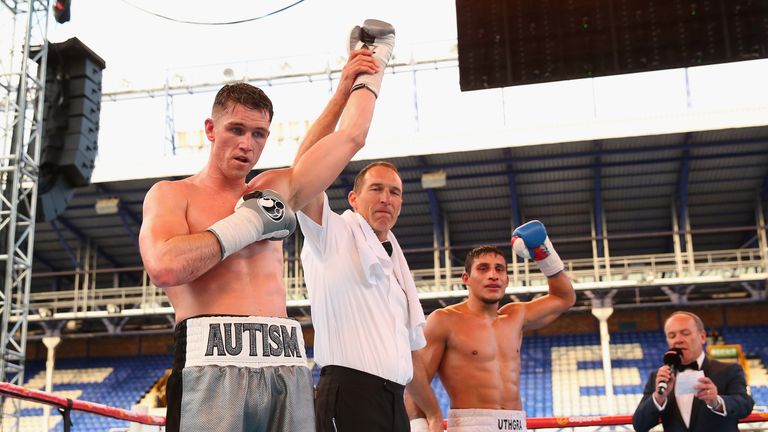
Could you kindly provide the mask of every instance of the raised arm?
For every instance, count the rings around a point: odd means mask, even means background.
[[[372,56],[372,52],[366,48],[351,51],[347,62],[342,69],[338,85],[330,100],[320,115],[312,124],[303,138],[293,162],[294,167],[306,152],[321,139],[334,131],[352,92],[353,85],[357,76],[361,74],[375,74],[378,70],[378,65]]]
[[[163,181],[154,185],[146,195],[143,205],[143,220],[139,235],[140,251],[144,266],[154,284],[159,287],[177,286],[195,280],[219,262],[221,258],[221,251],[219,242],[211,232],[207,231],[200,233],[191,234],[186,220],[187,200],[184,191],[186,186],[178,182]]]
[[[575,293],[570,279],[564,271],[560,271],[557,275],[547,278],[549,289],[549,293],[530,302],[524,304],[524,319],[523,330],[533,330],[541,328],[551,323],[559,316],[570,308],[575,303]]]
[[[351,50],[347,64],[343,68],[338,86],[331,99],[321,114],[308,130],[301,143],[293,162],[293,166],[297,165],[302,156],[319,141],[333,132],[351,95],[353,85],[357,76],[361,74],[374,74],[379,70],[370,50],[366,49]],[[322,212],[322,194],[318,194],[303,208],[299,209],[319,223]]]
[[[377,72],[373,74],[363,74],[356,77],[351,94],[341,116],[339,130],[324,137],[304,151],[291,169],[288,202],[295,209],[302,209],[313,199],[327,188],[335,180],[357,151],[363,147],[366,140],[385,67],[389,60],[394,43],[394,29],[389,24],[373,20],[367,20],[363,29],[357,28],[352,32],[350,44],[355,50],[363,46],[369,47],[373,53],[371,57],[377,64]],[[366,45],[359,39],[370,36],[374,38],[373,43],[368,38]]]
[[[545,227],[541,222],[534,220],[518,227],[513,233],[512,244],[514,251],[523,258],[533,259],[547,278],[549,294],[524,304],[524,330],[531,330],[540,328],[550,323],[574,304],[576,298],[574,289],[569,277],[565,274],[564,265],[548,237]]]

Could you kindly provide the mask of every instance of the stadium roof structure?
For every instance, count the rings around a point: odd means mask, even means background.
[[[760,244],[758,224],[763,221],[768,197],[768,126],[586,141],[395,158],[390,160],[398,166],[404,183],[404,207],[394,231],[415,274],[430,276],[436,259],[459,273],[467,252],[474,247],[488,244],[501,247],[510,261],[509,238],[514,227],[534,218],[543,221],[562,259],[601,263],[610,258],[615,273],[623,258],[625,272],[629,272],[633,257],[645,257],[646,262],[675,253],[675,224],[684,230],[686,217],[690,222],[689,240],[696,252],[753,250]],[[88,276],[96,297],[100,287],[127,287],[147,284],[138,250],[138,233],[142,218],[142,203],[147,190],[161,178],[92,184],[78,191],[66,211],[51,223],[37,223],[32,294],[71,290]],[[687,297],[691,284],[684,281],[656,284],[641,293],[630,279],[624,289],[612,294],[612,302],[630,307],[650,305],[662,298],[668,301],[681,289]],[[761,275],[753,282],[714,283],[690,298],[715,302],[733,295],[734,289],[750,292],[736,297],[744,301],[765,297],[765,263]],[[358,170],[371,161],[352,161],[328,191],[331,208],[339,212],[349,207],[346,198]],[[438,295],[422,299],[427,311],[460,299]],[[583,308],[594,304],[594,291],[584,290],[578,301]],[[295,259],[298,242],[291,239],[285,242],[288,261]],[[527,287],[514,299],[532,299],[543,291]],[[438,187],[444,172],[445,186],[425,189],[421,180],[437,179]],[[445,264],[445,245],[450,245],[450,262]],[[738,254],[721,259],[728,262],[742,260]],[[678,232],[683,251],[687,239]],[[308,307],[294,314],[306,314]]]

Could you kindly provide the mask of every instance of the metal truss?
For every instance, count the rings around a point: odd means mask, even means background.
[[[9,43],[11,48],[0,55],[0,99],[2,114],[0,121],[0,144],[2,151],[0,155],[0,242],[0,276],[3,284],[0,290],[0,314],[2,318],[2,333],[0,337],[0,380],[22,386],[24,379],[24,369],[37,196],[38,172],[43,130],[45,67],[47,60],[47,31],[49,0],[3,1],[0,14],[11,21],[11,25],[2,27],[11,34],[2,36],[3,44]],[[12,399],[2,405],[2,430],[16,431],[20,428],[21,399]]]
[[[276,73],[265,72],[249,74],[233,78],[222,75],[215,77],[200,73],[204,78],[184,78],[177,74],[168,77],[165,84],[152,87],[121,90],[107,90],[102,93],[102,101],[117,101],[194,94],[217,91],[222,85],[234,82],[249,82],[261,87],[268,87],[322,81],[332,78],[339,78],[344,62],[332,64],[330,60],[325,60],[320,67],[309,68],[293,73],[280,72]],[[412,58],[407,60],[395,59],[387,65],[386,73],[396,74],[405,73],[410,73],[423,70],[433,70],[447,68],[458,68],[458,56],[454,53],[421,59]],[[263,69],[265,65],[250,65],[254,70]]]

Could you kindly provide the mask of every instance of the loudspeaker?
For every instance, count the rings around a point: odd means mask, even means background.
[[[68,119],[58,163],[62,175],[75,187],[88,186],[97,154],[97,140],[101,98],[102,71],[106,65],[103,60],[77,39],[73,38],[60,44],[52,44],[52,52],[49,52],[49,67],[53,56],[58,65],[58,74],[63,80],[63,108]]]
[[[42,220],[49,222],[57,217],[65,211],[75,192],[71,185],[61,176],[55,176],[45,181],[44,187],[39,188],[38,193],[38,203],[37,220]]]
[[[48,222],[63,212],[74,193],[73,188],[87,186],[90,182],[98,150],[98,137],[101,97],[102,72],[106,62],[75,37],[61,43],[50,43],[46,75],[43,145],[41,151],[39,199],[40,215]]]

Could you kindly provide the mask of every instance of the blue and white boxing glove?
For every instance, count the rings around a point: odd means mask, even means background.
[[[551,277],[564,270],[564,265],[558,254],[554,249],[543,224],[537,220],[533,220],[522,225],[514,230],[511,241],[513,249],[518,256],[528,259],[533,259],[541,270],[547,277]]]

